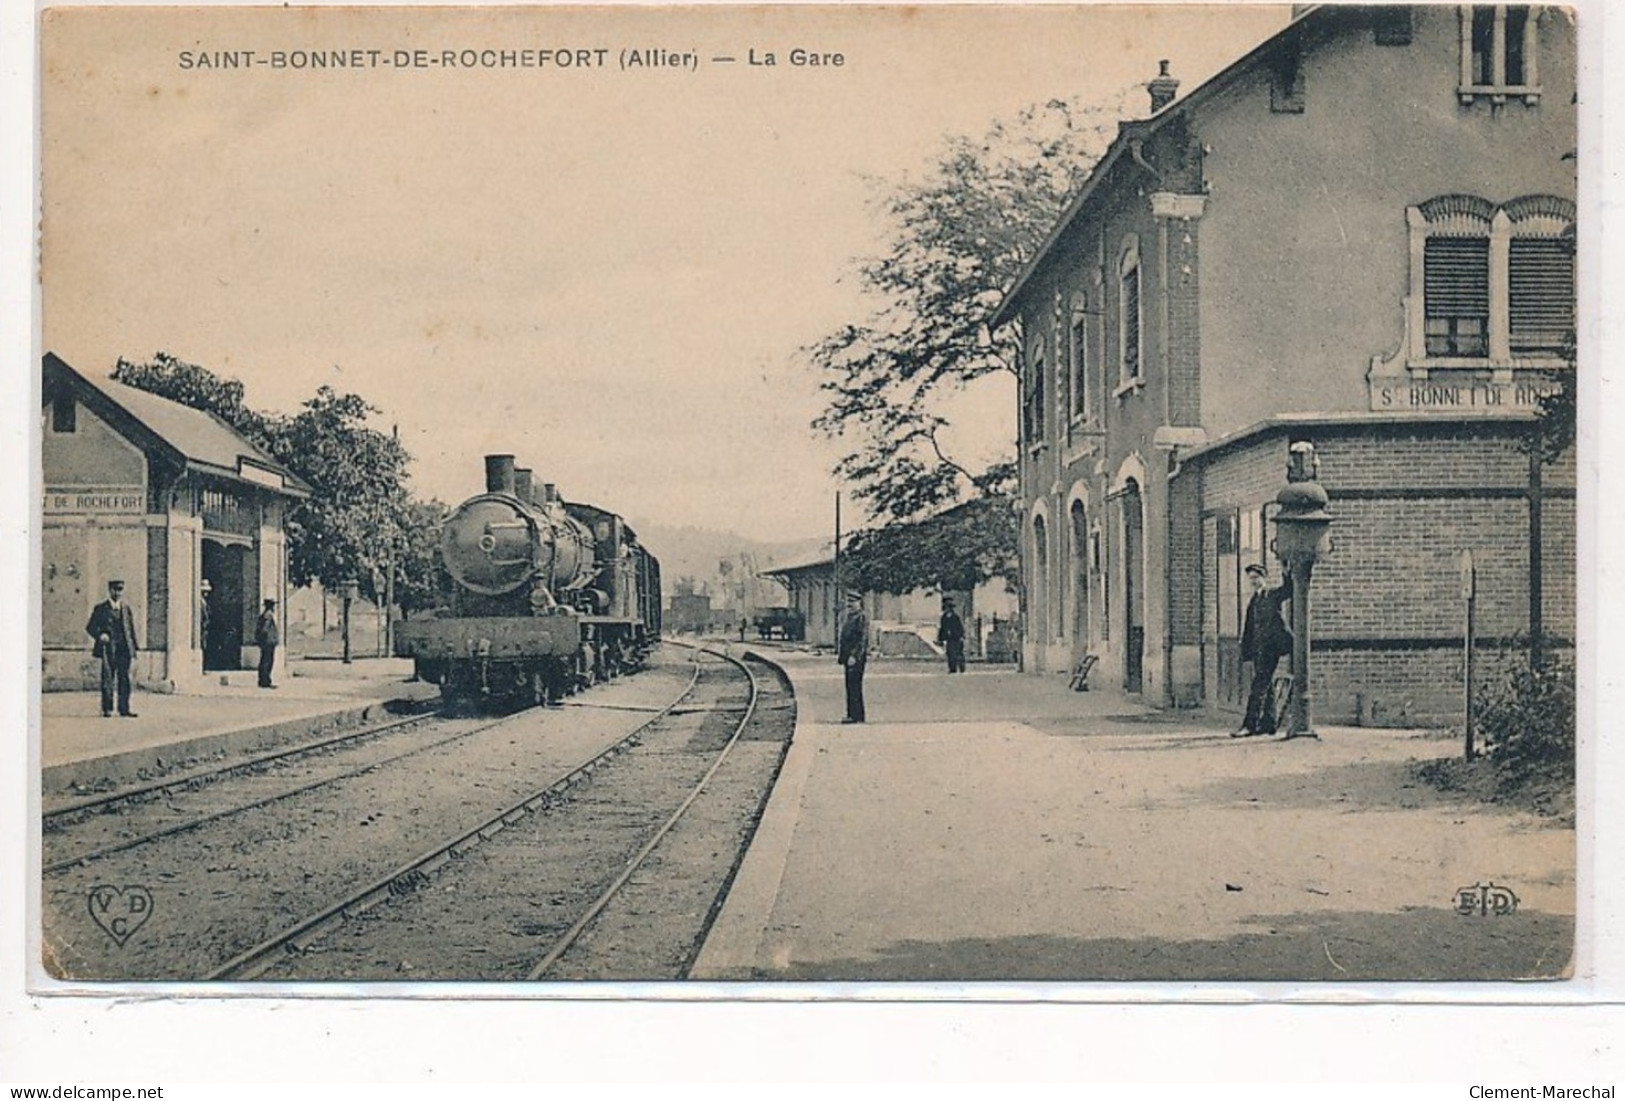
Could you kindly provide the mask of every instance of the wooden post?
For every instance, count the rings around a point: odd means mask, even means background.
[[[1295,555],[1287,565],[1294,585],[1291,598],[1292,610],[1293,650],[1292,655],[1292,698],[1288,716],[1287,738],[1316,736],[1312,726],[1312,712],[1309,682],[1310,628],[1310,592],[1313,562],[1303,555]]]
[[[1465,607],[1464,638],[1464,742],[1465,760],[1472,761],[1475,755],[1474,730],[1474,651],[1476,596],[1476,574],[1472,550],[1463,550],[1458,559],[1460,574],[1460,591]]]

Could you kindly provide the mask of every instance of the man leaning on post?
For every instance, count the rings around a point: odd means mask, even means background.
[[[86,627],[86,632],[94,641],[92,653],[100,662],[100,687],[102,716],[111,718],[116,698],[118,714],[123,717],[138,717],[131,710],[131,668],[134,655],[138,648],[133,611],[123,599],[124,581],[115,579],[108,582],[108,599],[96,605]]]
[[[1240,650],[1241,661],[1252,664],[1252,675],[1243,725],[1230,736],[1239,737],[1274,734],[1276,725],[1274,685],[1274,674],[1281,658],[1292,653],[1293,637],[1283,618],[1282,605],[1293,596],[1290,576],[1285,577],[1280,587],[1268,588],[1266,567],[1255,562],[1244,569],[1254,590],[1245,611]]]

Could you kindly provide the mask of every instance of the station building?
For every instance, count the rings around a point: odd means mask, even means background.
[[[1577,34],[1570,10],[1519,6],[1312,6],[1298,8],[1285,28],[1182,98],[1167,67],[1149,83],[1150,115],[1120,124],[1118,135],[999,310],[995,325],[1016,327],[1023,345],[1020,424],[1024,653],[1028,670],[1067,670],[1086,653],[1098,657],[1094,677],[1161,706],[1242,707],[1245,695],[1239,652],[1247,564],[1266,563],[1278,584],[1271,514],[1292,443],[1313,443],[1333,516],[1331,550],[1314,571],[1312,693],[1318,715],[1334,722],[1429,723],[1460,714],[1463,622],[1459,561],[1470,550],[1477,567],[1478,632],[1485,645],[1507,647],[1531,631],[1572,646],[1574,631],[1575,472],[1572,453],[1548,463],[1527,454],[1539,401],[1573,365]]]
[[[921,640],[934,640],[944,596],[953,598],[966,629],[968,655],[1002,662],[1013,657],[1007,637],[1017,611],[1015,599],[1001,580],[979,584],[974,590],[945,592],[918,590],[902,594],[866,592],[862,596],[864,611],[871,624],[872,645],[882,656],[928,656],[934,651]],[[816,646],[835,646],[839,632],[841,599],[833,555],[826,555],[764,571],[762,575],[785,586],[789,606],[803,615],[806,643]]]
[[[213,415],[107,379],[92,379],[49,352],[42,363],[42,427],[43,519],[41,531],[42,688],[49,690],[94,688],[100,679],[84,628],[95,605],[106,598],[108,580],[124,580],[141,647],[131,672],[136,684],[151,691],[181,691],[220,671],[255,667],[254,625],[264,597],[289,607],[285,523],[288,507],[309,495],[309,488],[284,467]]]

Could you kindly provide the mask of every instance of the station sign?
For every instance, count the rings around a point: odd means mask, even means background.
[[[1559,392],[1560,384],[1554,381],[1523,381],[1512,383],[1485,381],[1456,381],[1444,378],[1416,380],[1396,378],[1371,378],[1370,383],[1370,410],[1378,412],[1405,412],[1454,416],[1473,413],[1539,412],[1542,400]]]
[[[140,515],[147,511],[147,498],[145,490],[138,486],[104,487],[47,487],[44,492],[43,509],[44,515]]]

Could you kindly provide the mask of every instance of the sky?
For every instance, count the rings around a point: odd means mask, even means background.
[[[799,349],[869,309],[852,279],[858,260],[884,248],[886,228],[874,213],[875,184],[925,172],[948,132],[973,133],[1051,96],[1117,102],[1167,58],[1186,92],[1284,23],[1285,8],[988,7],[973,8],[509,9],[56,9],[42,21],[43,345],[87,373],[162,350],[243,382],[254,407],[291,411],[323,384],[365,396],[415,457],[413,488],[451,503],[481,490],[481,455],[512,451],[571,499],[591,501],[644,523],[714,527],[765,540],[803,538],[830,530],[839,446],[808,427],[822,406],[816,374]],[[597,64],[524,68],[394,67],[396,51],[422,50],[437,61],[445,49],[590,51]],[[1013,403],[997,384],[958,402],[959,447],[989,456],[1014,434]],[[295,50],[379,50],[370,68],[293,69]],[[695,53],[698,67],[620,68],[623,49]],[[841,66],[791,65],[796,48],[843,55]],[[251,50],[246,68],[203,67],[199,58]],[[1143,114],[1143,91],[1126,101]]]

